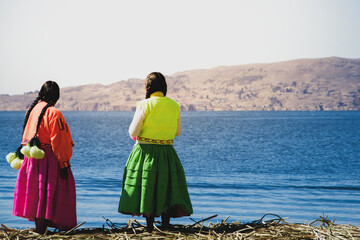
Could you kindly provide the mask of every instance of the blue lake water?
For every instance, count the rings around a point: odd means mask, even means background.
[[[211,222],[221,221],[230,215],[229,221],[249,222],[260,219],[264,214],[271,213],[279,215],[294,223],[304,223],[313,221],[323,214],[336,223],[360,226],[360,112],[182,112],[182,135],[175,140],[175,147],[184,167],[194,211],[191,217],[196,220],[218,214]],[[131,216],[116,213],[121,189],[123,169],[134,143],[128,136],[128,128],[134,112],[62,112],[70,127],[75,144],[74,153],[71,161],[77,189],[77,200],[78,222],[86,221],[85,227],[102,227],[105,223],[104,217],[115,223],[127,223]],[[11,168],[4,157],[19,146],[24,112],[0,112],[0,129],[2,140],[0,149],[0,222],[10,227],[33,227],[33,223],[11,215],[14,188],[18,171]],[[192,223],[191,219],[187,217],[171,221],[175,223]]]

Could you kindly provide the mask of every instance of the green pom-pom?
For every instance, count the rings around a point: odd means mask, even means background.
[[[30,151],[31,147],[29,143],[25,146],[23,147],[22,147],[20,151],[21,153],[29,158],[30,158]]]
[[[7,161],[10,165],[12,161],[16,158],[15,153],[11,152],[12,153],[9,153],[6,157],[6,158]]]
[[[44,158],[45,154],[45,152],[36,146],[32,146],[34,147],[31,147],[30,152],[30,157],[36,159],[40,159]]]
[[[17,170],[20,169],[21,166],[23,161],[21,160],[19,159],[21,158],[16,157],[18,158],[16,158],[12,161],[10,165],[11,165],[11,167]]]

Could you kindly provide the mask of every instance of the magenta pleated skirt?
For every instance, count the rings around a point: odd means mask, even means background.
[[[76,196],[75,181],[71,170],[69,167],[67,180],[60,177],[60,171],[58,162],[52,151],[48,149],[44,149],[45,153],[45,157],[42,159],[36,159],[24,157],[24,161],[19,171],[15,188],[14,195],[13,215],[30,219],[28,220],[33,221],[37,218],[47,219],[49,222],[49,226],[63,230],[69,229],[77,225],[76,206]]]

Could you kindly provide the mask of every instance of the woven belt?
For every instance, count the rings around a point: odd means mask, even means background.
[[[137,141],[147,143],[153,144],[170,145],[174,143],[174,140],[173,139],[167,140],[149,139],[151,138],[139,137],[139,135],[136,139]]]

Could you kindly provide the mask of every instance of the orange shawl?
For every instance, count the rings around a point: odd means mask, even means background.
[[[74,145],[70,131],[70,130],[62,114],[59,110],[54,107],[49,107],[46,111],[44,115],[40,126],[38,132],[37,136],[43,148],[45,147],[52,149],[60,165],[60,168],[69,167],[70,165],[70,159],[72,155],[72,148]],[[39,116],[42,110],[46,106],[47,102],[39,102],[33,109],[30,114],[28,121],[23,133],[22,144],[25,145],[34,137]]]

